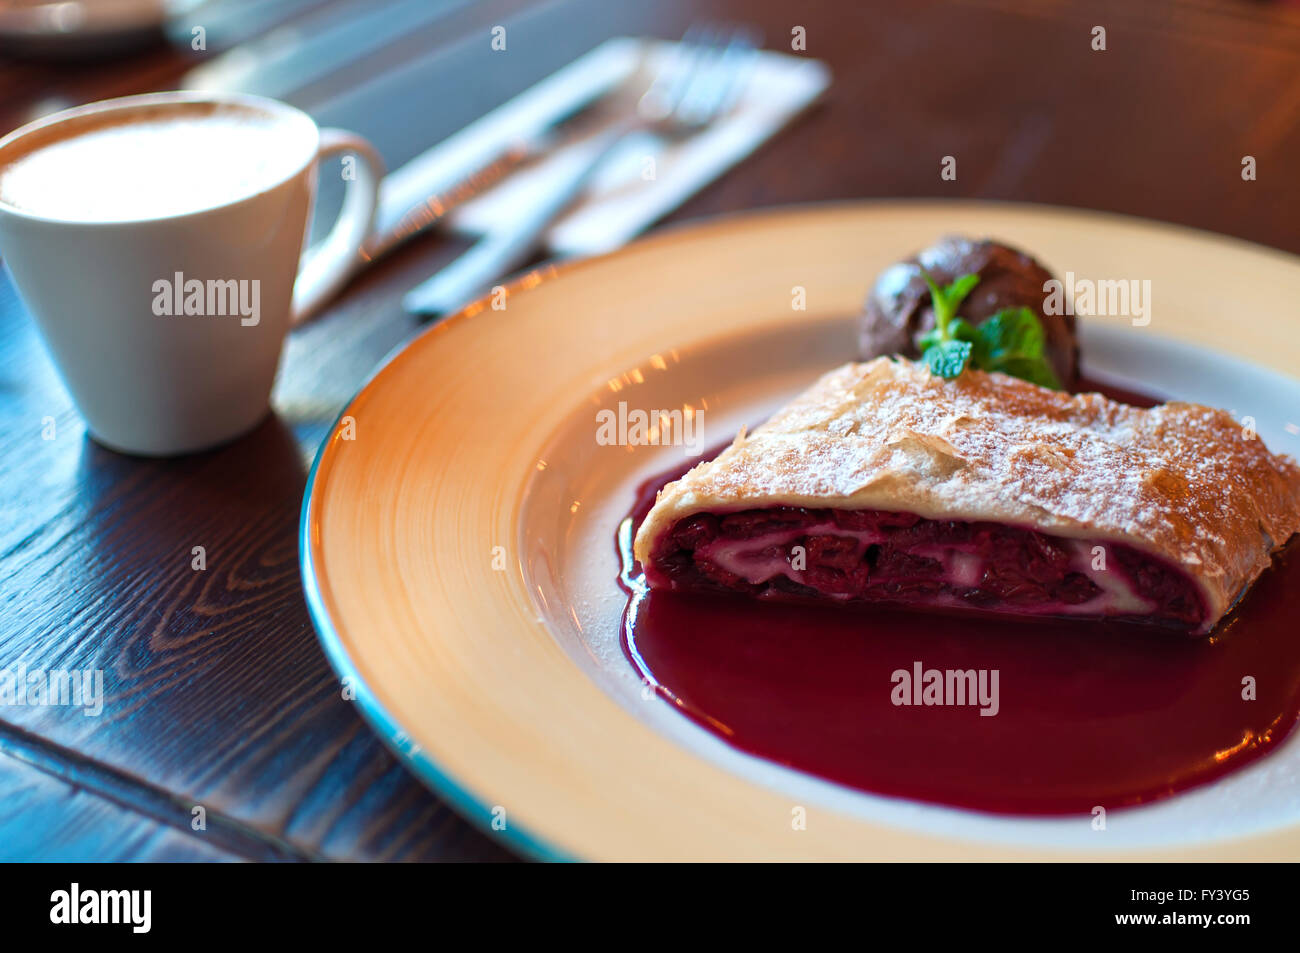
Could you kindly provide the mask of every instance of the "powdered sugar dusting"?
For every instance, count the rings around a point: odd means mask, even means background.
[[[1004,375],[969,370],[950,382],[909,361],[880,358],[832,370],[763,425],[664,490],[636,538],[637,557],[642,558],[655,534],[688,514],[711,509],[784,505],[910,511],[932,519],[982,520],[1028,526],[1053,535],[1113,539],[1159,556],[1196,578],[1216,619],[1269,563],[1270,554],[1300,528],[1300,467],[1287,457],[1271,454],[1256,435],[1244,431],[1226,412],[1179,401],[1141,410],[1095,394],[1068,395]]]

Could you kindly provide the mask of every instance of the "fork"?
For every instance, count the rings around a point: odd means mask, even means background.
[[[733,105],[744,78],[745,68],[758,47],[747,30],[697,26],[688,30],[668,61],[657,69],[633,114],[591,138],[565,162],[559,184],[541,200],[525,210],[508,227],[489,233],[463,254],[406,295],[403,302],[406,311],[434,315],[451,313],[489,291],[495,282],[524,264],[540,246],[547,230],[586,189],[607,158],[632,135],[650,132],[674,139],[683,138],[702,129]]]

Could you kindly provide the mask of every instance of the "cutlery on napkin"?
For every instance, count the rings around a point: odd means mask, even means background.
[[[550,254],[562,257],[589,255],[611,250],[631,239],[752,152],[816,100],[830,84],[829,69],[818,60],[760,50],[747,65],[746,81],[728,112],[692,136],[676,140],[647,133],[628,137],[608,157],[584,191],[547,231],[542,244]],[[511,222],[518,209],[536,205],[538,195],[545,196],[562,187],[575,159],[604,129],[632,111],[651,78],[677,55],[677,43],[617,37],[603,44],[565,69],[582,76],[591,63],[600,63],[605,80],[621,75],[592,111],[601,122],[589,122],[585,134],[563,144],[451,210],[443,224],[464,235],[488,235]],[[464,148],[464,139],[472,140],[472,127],[411,162],[434,166],[448,144]],[[513,100],[473,125],[489,128],[499,125],[496,114],[512,110]],[[406,298],[407,309],[423,314],[418,287]],[[406,173],[406,194],[415,195],[418,176]],[[393,173],[400,181],[405,169]]]

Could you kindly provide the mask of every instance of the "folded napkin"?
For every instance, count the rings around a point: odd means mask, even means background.
[[[819,61],[799,55],[760,51],[748,62],[746,79],[732,108],[712,124],[686,138],[672,140],[650,133],[635,133],[609,156],[584,196],[550,230],[544,242],[552,255],[577,256],[604,252],[623,245],[752,152],[819,97],[830,83],[829,69]],[[571,149],[580,149],[587,136],[597,134],[604,124],[629,114],[657,70],[675,55],[676,42],[619,38],[603,44],[583,58],[626,58],[629,76],[583,120],[583,133],[535,164],[520,169],[452,214],[448,227],[473,236],[490,232],[496,222],[510,222],[513,210],[530,203],[530,196],[551,188]]]

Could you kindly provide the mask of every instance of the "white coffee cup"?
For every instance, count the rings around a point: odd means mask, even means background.
[[[362,262],[361,249],[371,231],[384,167],[368,142],[344,131],[320,129],[306,113],[274,100],[235,94],[172,92],[110,100],[61,112],[18,129],[0,140],[0,251],[93,438],[113,449],[145,456],[198,452],[250,431],[268,412],[270,395],[286,332],[336,293]],[[144,125],[165,138],[187,122],[214,141],[210,163],[139,163],[163,181],[151,182],[109,147],[103,155],[119,191],[89,188],[77,177],[86,138],[101,128],[139,132],[129,147],[143,158]],[[303,253],[321,158],[340,153],[356,155],[339,218],[325,239]],[[25,156],[36,177],[22,180],[39,197],[43,176],[82,183],[66,201],[53,192],[49,201],[19,202],[3,190]],[[42,149],[76,139],[83,147],[63,168],[60,155]],[[215,119],[228,122],[236,137],[209,124]],[[94,162],[88,178],[110,174]],[[241,161],[262,154],[266,162]]]

